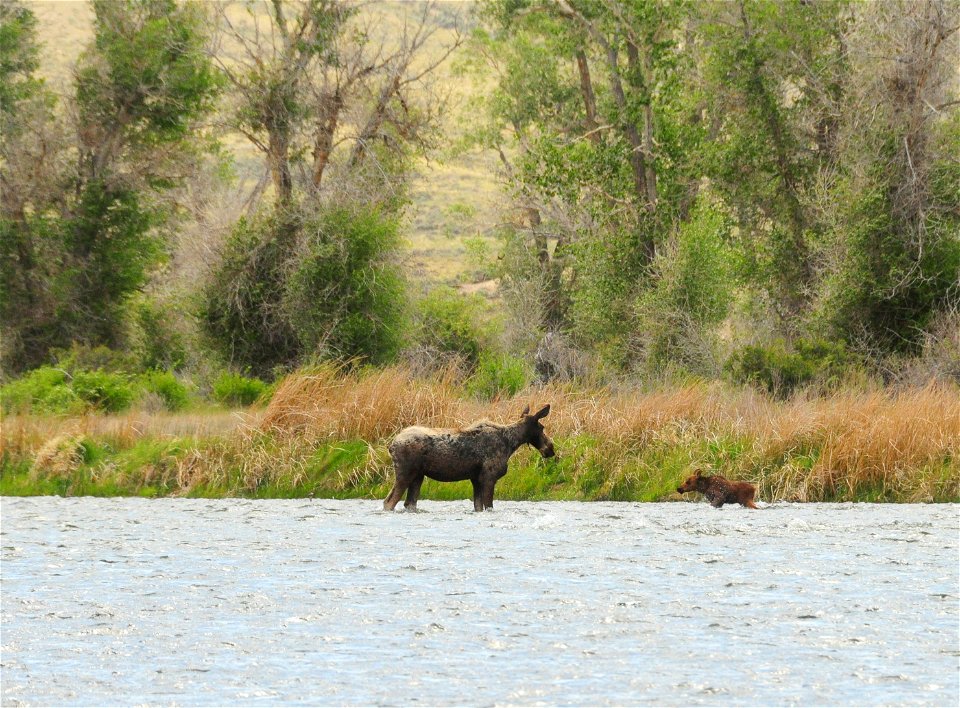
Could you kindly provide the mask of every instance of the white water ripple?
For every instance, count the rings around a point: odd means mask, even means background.
[[[759,511],[694,504],[498,503],[495,511],[475,515],[470,502],[422,502],[423,514],[383,513],[379,502],[48,498],[2,498],[2,612],[0,660],[3,705],[295,705],[727,705],[842,704],[953,705],[960,704],[959,505],[776,504]]]

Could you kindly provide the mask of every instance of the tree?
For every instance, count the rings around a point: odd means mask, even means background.
[[[188,177],[199,147],[194,137],[199,121],[212,109],[218,80],[203,49],[206,41],[201,5],[163,0],[113,2],[95,1],[94,41],[81,58],[76,73],[76,92],[71,109],[76,144],[72,145],[52,116],[53,103],[31,73],[36,68],[34,26],[27,11],[15,4],[4,3],[4,13],[15,17],[16,33],[5,30],[4,42],[13,43],[14,70],[4,72],[4,102],[13,101],[17,111],[4,111],[4,171],[0,249],[13,260],[3,271],[4,367],[16,370],[42,362],[51,346],[68,346],[72,341],[117,346],[122,338],[126,302],[141,287],[163,251],[159,227],[170,217],[170,207],[161,197]],[[29,128],[22,120],[36,119]]]
[[[427,80],[460,44],[458,36],[436,56],[424,60],[421,54],[438,27],[433,17],[438,11],[433,3],[423,3],[419,12],[406,12],[400,38],[388,38],[380,26],[388,24],[372,10],[362,13],[339,0],[300,0],[296,2],[271,1],[245,3],[242,15],[236,2],[222,2],[217,5],[221,47],[215,58],[231,85],[233,102],[230,122],[264,157],[277,205],[286,206],[292,203],[298,175],[303,193],[317,194],[337,152],[344,152],[342,179],[360,173],[367,162],[380,160],[375,175],[391,174],[388,156],[378,154],[375,145],[381,142],[390,154],[401,155],[408,149],[429,146],[440,106]],[[250,201],[254,206],[266,181],[262,180]]]
[[[437,6],[426,2],[413,11],[400,6],[404,22],[399,36],[387,37],[377,12],[356,12],[347,4],[330,0],[304,0],[300,2],[247,3],[241,17],[234,2],[217,5],[222,50],[217,58],[232,87],[231,122],[264,157],[266,171],[249,199],[250,215],[235,226],[205,289],[202,322],[211,339],[232,364],[264,373],[309,359],[362,357],[381,362],[396,354],[406,300],[394,256],[399,248],[398,221],[405,204],[404,189],[411,154],[430,148],[441,103],[429,84],[430,76],[460,43],[459,36],[433,56],[423,56],[426,43],[438,31]],[[257,206],[269,181],[273,186],[273,205]]]
[[[871,350],[916,352],[922,343],[924,330],[937,310],[954,310],[960,299],[960,176],[956,157],[960,152],[960,96],[955,59],[960,53],[960,14],[955,3],[927,0],[859,6],[847,38],[851,75],[839,123],[837,143],[838,162],[827,190],[829,201],[824,210],[831,226],[823,243],[825,270],[816,315],[834,337]]]

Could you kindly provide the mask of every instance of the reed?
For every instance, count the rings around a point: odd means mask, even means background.
[[[404,426],[458,427],[483,417],[500,422],[513,421],[525,405],[553,404],[546,425],[558,448],[557,460],[545,461],[529,450],[516,455],[497,496],[521,499],[673,499],[677,482],[695,465],[735,478],[755,482],[763,500],[823,501],[827,500],[960,501],[960,389],[938,384],[916,389],[840,391],[826,398],[800,394],[787,401],[774,400],[751,389],[732,389],[713,382],[647,392],[557,385],[531,387],[512,398],[483,402],[464,395],[455,370],[421,378],[400,367],[373,370],[324,366],[287,376],[261,415],[216,414],[92,416],[69,420],[14,418],[3,421],[3,493],[18,493],[10,480],[18,474],[22,491],[46,478],[69,490],[73,473],[77,488],[91,489],[92,479],[124,492],[220,496],[383,496],[393,476],[385,442]],[[457,486],[426,484],[424,498],[460,498],[470,495]],[[84,441],[86,453],[78,454],[77,441]]]

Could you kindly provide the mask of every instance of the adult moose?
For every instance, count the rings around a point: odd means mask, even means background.
[[[405,509],[415,510],[421,486],[425,477],[444,482],[470,479],[473,487],[473,498],[475,511],[492,508],[495,482],[506,474],[509,459],[518,448],[525,444],[535,447],[545,459],[555,455],[552,440],[546,435],[541,420],[550,413],[549,403],[532,416],[527,405],[517,422],[511,425],[500,425],[484,420],[478,421],[463,429],[434,429],[417,426],[404,428],[388,446],[394,464],[396,480],[394,487],[384,502],[384,510],[393,510],[406,490]]]

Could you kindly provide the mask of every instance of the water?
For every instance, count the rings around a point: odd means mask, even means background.
[[[3,705],[230,704],[425,704],[430,705],[581,704],[958,704],[958,681],[958,522],[960,505],[777,505],[758,511],[702,504],[498,503],[495,511],[475,515],[470,502],[421,502],[422,513],[382,513],[377,501],[299,500],[295,501],[8,498],[2,499],[2,699]]]

